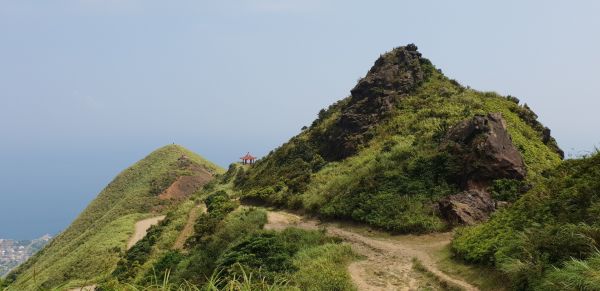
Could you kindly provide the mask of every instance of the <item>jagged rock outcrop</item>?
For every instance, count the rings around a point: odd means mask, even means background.
[[[488,193],[484,191],[470,190],[446,197],[440,201],[438,207],[445,220],[452,225],[464,224],[471,225],[486,220],[495,209],[495,205],[494,201]]]
[[[366,76],[360,80],[356,86],[351,90],[351,96],[338,121],[327,134],[322,151],[324,157],[329,160],[338,160],[354,154],[360,146],[370,139],[367,131],[385,119],[393,109],[398,99],[411,91],[425,80],[426,71],[423,67],[423,63],[428,63],[428,60],[422,58],[415,45],[411,44],[406,46],[397,48],[379,57]]]
[[[472,224],[487,219],[495,209],[495,203],[487,189],[490,183],[494,180],[504,178],[522,180],[526,174],[526,168],[521,154],[515,147],[506,128],[505,122],[500,113],[492,113],[485,116],[478,115],[471,119],[461,122],[449,130],[443,147],[460,161],[462,170],[458,177],[459,183],[464,190],[464,192],[449,196],[439,201],[438,206],[441,214],[449,222],[455,224]]]
[[[447,135],[446,149],[461,159],[463,163],[461,176],[463,180],[461,184],[468,187],[468,184],[479,184],[483,182],[501,178],[518,179],[524,178],[526,174],[526,168],[522,157],[520,153],[515,147],[506,128],[506,124],[500,113],[492,113],[485,116],[478,115],[469,120],[461,122],[450,129]]]
[[[518,114],[521,119],[530,126],[537,132],[541,135],[542,142],[549,147],[561,157],[561,159],[564,159],[564,152],[558,145],[555,139],[551,135],[551,130],[547,127],[543,126],[538,120],[538,117],[531,109],[526,103],[521,106],[515,106],[509,109],[514,112]],[[519,103],[517,98],[511,96],[509,97],[517,100],[516,103]]]

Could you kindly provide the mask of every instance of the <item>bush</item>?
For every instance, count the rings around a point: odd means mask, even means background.
[[[220,267],[228,277],[240,276],[241,269],[236,267],[237,262],[247,272],[251,270],[257,272],[263,277],[267,278],[270,281],[274,281],[282,274],[289,273],[295,270],[292,264],[292,257],[295,251],[284,243],[277,233],[273,232],[260,232],[251,235],[232,246],[221,256],[218,262],[219,269]]]
[[[146,281],[152,278],[163,278],[168,275],[171,271],[174,271],[179,263],[183,260],[184,257],[185,256],[178,251],[174,250],[170,250],[163,255],[154,263],[152,268],[152,272],[147,273],[145,277]]]
[[[546,174],[547,178],[518,199],[513,206],[494,215],[491,220],[483,224],[458,231],[452,243],[452,251],[458,257],[471,262],[494,265],[508,275],[516,289],[524,290],[540,288],[560,289],[558,280],[564,275],[574,280],[565,280],[570,284],[567,290],[573,290],[588,283],[575,283],[581,276],[574,274],[582,262],[594,257],[600,244],[600,222],[598,208],[600,204],[600,154],[588,158],[564,161],[558,168]],[[519,186],[509,181],[501,181],[492,187],[496,193],[510,193],[510,198]],[[565,271],[554,269],[566,263]],[[546,276],[551,276],[550,283],[544,281]]]
[[[144,238],[139,241],[128,250],[125,253],[123,257],[119,260],[115,269],[112,273],[112,275],[122,282],[127,281],[136,274],[138,268],[147,261],[154,245],[159,238],[164,228],[169,222],[169,218],[166,218],[157,225],[151,226]]]
[[[205,203],[207,207],[208,212],[214,215],[219,215],[223,216],[228,213],[236,209],[238,205],[235,201],[231,200],[226,191],[220,190],[210,195],[205,199]]]
[[[562,268],[556,268],[550,271],[541,284],[540,289],[547,290],[570,290],[574,291],[579,290],[600,290],[600,276],[598,276],[598,270],[600,270],[600,253],[595,253],[593,256],[586,260],[581,260],[573,259],[566,262]]]
[[[528,185],[523,181],[512,179],[498,179],[493,182],[489,190],[491,192],[493,200],[512,202],[514,202],[523,194],[529,189]]]
[[[198,219],[195,226],[196,232],[186,243],[191,252],[179,263],[176,272],[172,273],[173,280],[177,282],[182,282],[186,280],[196,284],[201,284],[205,283],[207,278],[211,277],[217,266],[216,262],[225,250],[233,243],[249,234],[257,231],[263,227],[267,220],[266,213],[262,210],[253,208],[249,209],[242,209],[233,212],[225,216],[215,215],[209,213],[201,215]]]

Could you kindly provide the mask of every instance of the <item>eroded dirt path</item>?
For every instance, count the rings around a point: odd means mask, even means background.
[[[316,220],[306,219],[294,214],[282,211],[268,211],[268,222],[264,229],[281,230],[291,226],[306,229],[314,229],[325,228],[328,234],[342,238],[351,245],[355,252],[365,257],[365,259],[351,263],[349,267],[349,272],[353,281],[359,290],[420,290],[423,275],[413,269],[413,258],[419,260],[425,268],[439,278],[465,290],[480,290],[464,281],[447,275],[438,269],[431,254],[449,243],[451,238],[451,233],[434,234],[418,236],[412,235],[377,237],[344,229],[334,224],[328,223],[320,223]]]
[[[134,233],[130,239],[127,245],[127,249],[129,249],[139,241],[145,237],[149,228],[154,225],[158,224],[159,222],[165,218],[164,214],[163,216],[160,216],[146,219],[136,222],[135,227]]]
[[[190,210],[186,224],[174,243],[173,249],[180,250],[184,249],[185,243],[188,238],[193,234],[194,230],[194,225],[199,215],[207,211],[205,204],[201,203]]]

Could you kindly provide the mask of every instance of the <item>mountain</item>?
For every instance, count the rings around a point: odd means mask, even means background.
[[[274,205],[303,210],[325,218],[350,219],[398,233],[419,233],[441,231],[457,224],[472,224],[487,219],[496,208],[496,200],[513,200],[545,173],[559,164],[564,155],[550,134],[550,130],[539,123],[536,116],[526,104],[519,105],[518,98],[473,90],[446,77],[418,52],[415,45],[397,48],[379,57],[367,74],[351,91],[350,96],[321,111],[318,118],[311,126],[259,161],[253,167],[236,177],[236,189],[242,200],[265,202]],[[508,185],[519,190],[504,195],[509,197],[493,197],[491,189]]]
[[[584,230],[596,235],[592,224],[580,225],[594,220],[595,206],[579,213],[578,207],[596,201],[585,195],[595,176],[577,174],[595,169],[588,160],[563,162],[563,154],[548,129],[539,122],[535,113],[515,97],[477,91],[448,78],[411,44],[384,53],[345,98],[318,113],[318,118],[294,137],[252,165],[232,164],[226,172],[179,146],[169,146],[156,151],[118,176],[90,205],[70,227],[39,253],[8,276],[9,290],[27,290],[35,287],[64,289],[94,285],[97,290],[221,290],[350,290],[367,286],[416,289],[474,288],[467,280],[453,278],[442,272],[435,257],[449,243],[452,229],[457,235],[451,246],[452,254],[463,261],[446,258],[454,271],[472,268],[488,275],[515,275],[501,282],[532,289],[553,262],[565,262],[564,272],[550,272],[553,279],[573,272],[582,263],[565,259],[546,261],[553,253],[543,246],[527,248],[539,233],[549,245],[561,232],[580,235]],[[578,242],[574,257],[594,267],[599,259],[582,245],[591,240],[565,236],[561,243]],[[422,234],[433,241],[405,242],[416,238],[401,234]],[[547,218],[558,225],[556,229],[543,227]],[[540,260],[524,260],[534,249]],[[538,267],[537,278],[528,272],[528,265]],[[512,240],[513,234],[525,238],[532,230],[531,239]],[[544,188],[557,190],[552,199]],[[506,266],[523,272],[504,272]],[[569,188],[584,180],[578,189]]]
[[[90,204],[67,229],[55,238],[40,252],[8,275],[6,279],[15,290],[32,290],[36,288],[53,288],[59,286],[77,285],[109,273],[117,262],[121,253],[125,251],[129,237],[133,234],[135,222],[144,218],[160,216],[178,207],[185,197],[197,190],[221,171],[220,167],[177,145],[170,145],[157,150],[118,175]],[[171,195],[166,195],[168,187],[174,183],[183,184]]]
[[[24,262],[42,248],[50,241],[51,237],[50,235],[45,235],[37,239],[31,240],[20,240],[0,239],[0,278],[5,276],[10,270]]]

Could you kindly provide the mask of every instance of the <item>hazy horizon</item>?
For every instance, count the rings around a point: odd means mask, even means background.
[[[0,185],[0,238],[31,239],[47,233],[55,234],[66,227],[115,175],[159,147],[173,143],[180,144],[225,167],[247,152],[262,156],[299,132],[301,127],[312,122],[319,110],[347,96],[359,77],[363,77],[379,55],[398,46],[415,43],[421,52],[449,77],[475,89],[513,95],[532,108],[568,155],[579,155],[593,150],[600,142],[598,113],[600,85],[596,78],[600,60],[600,42],[595,36],[600,25],[600,3],[592,1],[561,2],[557,1],[505,1],[493,4],[468,1],[457,3],[379,1],[375,2],[296,0],[241,0],[228,2],[172,1],[167,5],[160,1],[124,0],[61,0],[46,2],[27,0],[0,0],[0,128]]]

